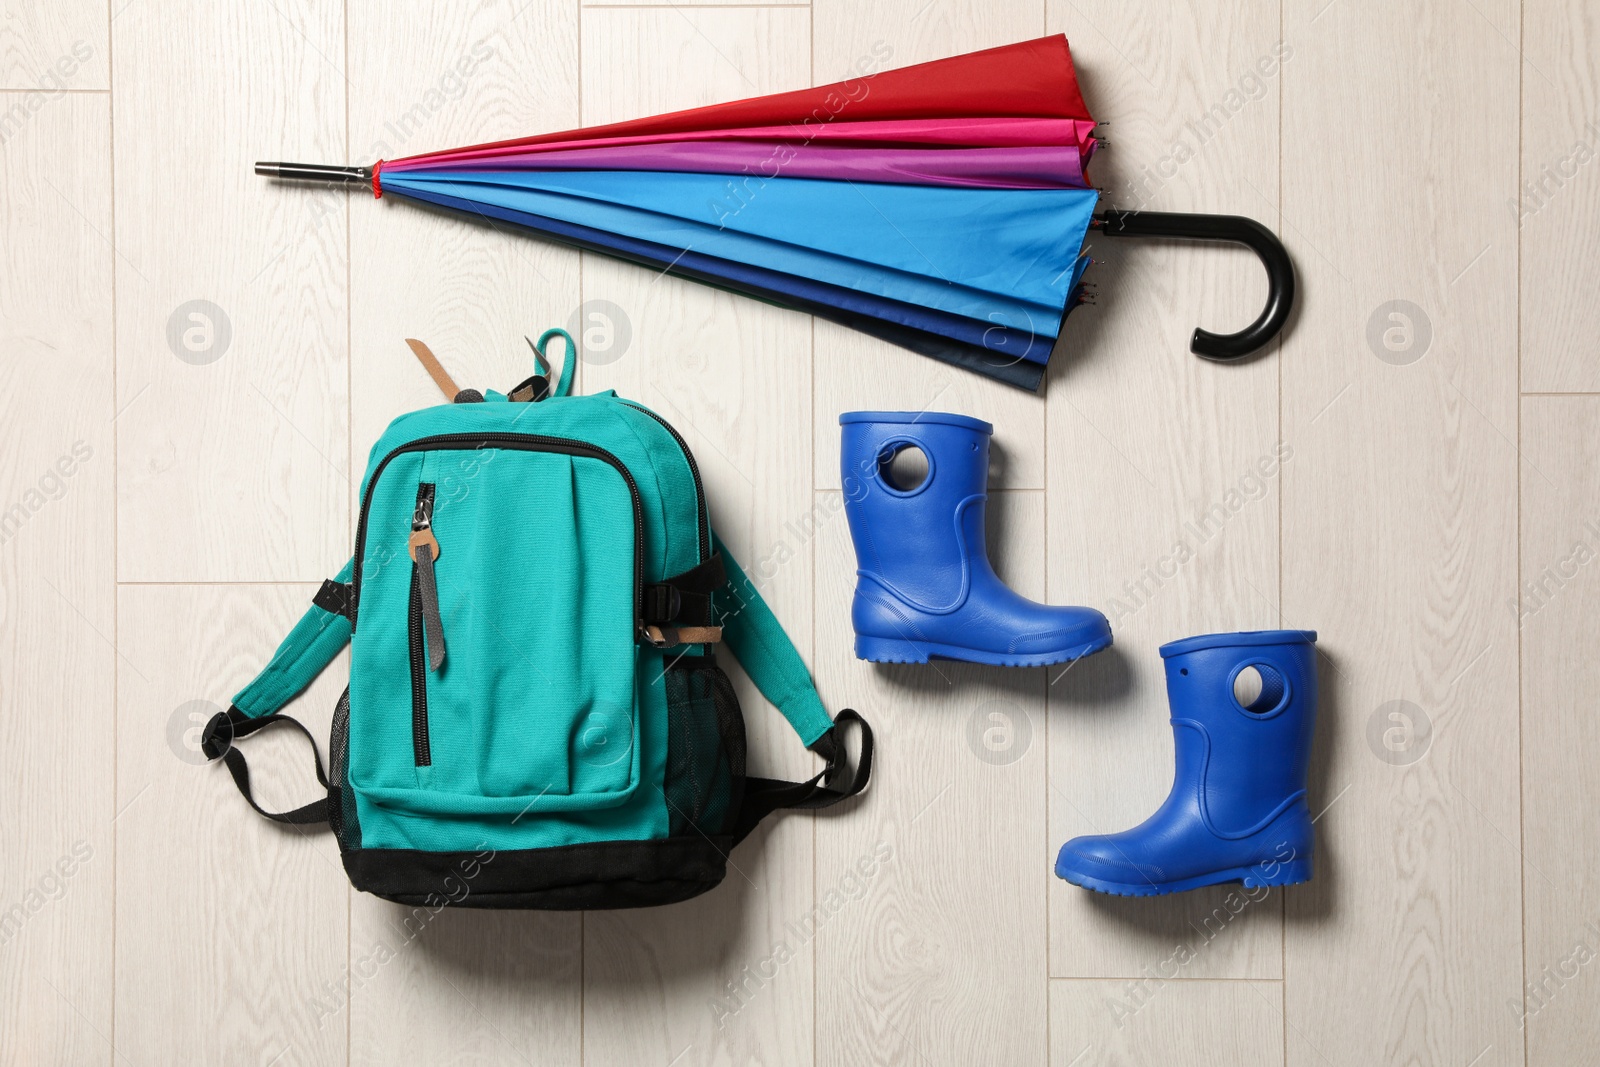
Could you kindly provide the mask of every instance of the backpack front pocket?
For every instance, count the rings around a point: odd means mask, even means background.
[[[371,478],[358,529],[351,705],[351,782],[371,800],[388,808],[432,815],[510,815],[605,808],[627,800],[639,782],[635,672],[642,567],[639,493],[625,467],[608,453],[585,443],[531,435],[451,436],[414,441],[386,457]]]

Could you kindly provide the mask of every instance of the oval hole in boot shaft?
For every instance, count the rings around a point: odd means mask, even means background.
[[[918,446],[905,442],[898,442],[888,446],[879,454],[878,461],[879,475],[885,484],[897,492],[909,493],[923,486],[929,475],[929,460],[925,452]]]
[[[1252,664],[1244,667],[1235,675],[1233,685],[1233,696],[1242,709],[1253,714],[1262,714],[1274,710],[1282,702],[1286,688],[1285,678],[1278,670],[1266,664]]]

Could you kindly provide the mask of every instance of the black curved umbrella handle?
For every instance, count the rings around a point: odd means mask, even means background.
[[[1258,255],[1268,275],[1267,302],[1257,319],[1243,330],[1229,334],[1218,334],[1196,327],[1191,340],[1191,352],[1214,361],[1233,361],[1258,350],[1279,333],[1291,313],[1295,295],[1295,281],[1292,263],[1283,245],[1271,231],[1254,220],[1242,216],[1112,210],[1093,217],[1092,226],[1109,236],[1233,242],[1247,246]]]

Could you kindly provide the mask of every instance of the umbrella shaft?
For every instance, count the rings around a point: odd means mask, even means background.
[[[365,184],[372,180],[372,168],[276,162],[256,162],[255,174],[285,180],[314,181],[333,183]]]

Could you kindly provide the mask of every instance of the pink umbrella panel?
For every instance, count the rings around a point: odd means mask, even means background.
[[[780,142],[744,141],[683,141],[663,144],[571,149],[498,156],[475,165],[470,162],[422,165],[383,164],[382,173],[473,171],[515,171],[616,170],[712,173],[763,181],[781,177],[844,181],[1021,189],[1086,188],[1079,150],[1068,146],[945,149],[860,148],[810,145],[798,148]]]
[[[718,173],[769,179],[781,177],[1003,188],[1087,188],[1086,166],[1096,147],[1092,121],[1003,117],[990,119],[861,121],[814,126],[773,126],[678,133],[506,143],[427,154],[381,163],[376,188],[381,190],[381,172],[462,170],[649,170]]]

